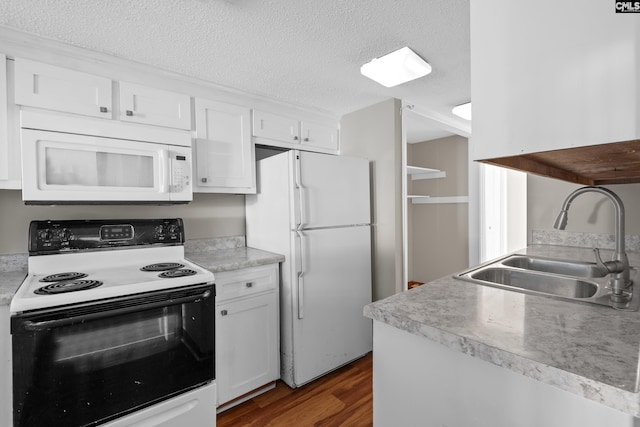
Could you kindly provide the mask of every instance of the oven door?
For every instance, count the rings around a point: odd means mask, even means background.
[[[13,352],[13,406],[14,426],[58,425],[63,426],[89,426],[101,424],[210,383],[214,380],[214,285],[203,284],[51,309],[40,310],[12,316],[11,321]]]
[[[23,199],[28,204],[40,204],[53,201],[58,202],[111,203],[119,202],[144,203],[168,203],[187,202],[192,199],[192,190],[189,178],[191,166],[191,147],[173,146],[162,144],[30,129],[22,129]]]

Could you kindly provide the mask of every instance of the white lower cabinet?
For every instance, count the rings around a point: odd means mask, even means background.
[[[278,263],[265,266],[255,267],[226,272],[216,273],[216,379],[218,387],[218,406],[227,408],[242,401],[279,378],[279,350]]]

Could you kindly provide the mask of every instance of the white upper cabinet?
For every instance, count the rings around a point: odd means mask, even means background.
[[[16,74],[15,81],[15,104],[72,113],[112,119],[112,81],[107,78],[24,59],[16,58],[15,63]]]
[[[275,114],[254,110],[253,113],[253,136],[259,138],[260,143],[273,146],[334,154],[338,153],[339,147],[338,128],[310,122]]]
[[[191,130],[190,96],[183,94],[126,82],[120,82],[120,119],[124,121],[182,129]]]
[[[552,150],[640,139],[640,21],[637,14],[616,13],[614,2],[573,0],[559,1],[514,2],[509,0],[490,0],[471,3],[471,87],[473,110],[473,134],[470,146],[473,159],[486,159]]]
[[[290,143],[299,143],[300,139],[299,121],[291,118],[269,113],[254,110],[253,133],[254,136],[279,141]]]
[[[301,145],[320,148],[337,151],[339,146],[338,143],[338,133],[337,129],[331,127],[309,122],[301,122]]]
[[[15,101],[18,105],[40,108],[81,115],[111,119],[117,118],[123,121],[188,130],[191,130],[191,103],[188,95],[122,81],[116,83],[119,87],[119,104],[115,106],[112,90],[114,83],[112,79],[70,69],[18,58],[16,58]]]
[[[4,54],[0,54],[0,188],[5,189],[21,189],[21,161],[20,138],[18,132],[18,126],[16,114],[17,110],[14,101],[14,91],[10,83],[13,79],[15,69],[14,65],[14,61],[8,60]]]
[[[255,193],[256,189],[254,148],[251,138],[251,117],[249,108],[203,99],[195,99],[196,131],[194,173],[196,177],[194,188],[194,192],[243,193]]]
[[[9,165],[10,167],[9,150],[8,121],[8,105],[7,82],[7,69],[6,56],[0,53],[0,183],[9,180]]]

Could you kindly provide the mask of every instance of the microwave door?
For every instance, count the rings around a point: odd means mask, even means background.
[[[23,163],[23,201],[28,202],[48,201],[65,202],[158,202],[169,201],[169,193],[167,189],[167,152],[166,145],[81,135],[22,129]]]

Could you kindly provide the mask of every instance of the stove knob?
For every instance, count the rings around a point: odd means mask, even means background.
[[[158,236],[158,234],[162,234],[164,230],[164,226],[162,225],[157,225],[155,228],[155,232]]]
[[[51,231],[48,229],[38,230],[38,237],[40,240],[47,241],[51,239]]]
[[[70,240],[70,233],[68,229],[64,228],[58,231],[58,237],[60,241],[66,241]]]
[[[173,233],[172,234],[177,232],[177,226],[174,224],[173,224],[169,226],[169,233]]]

